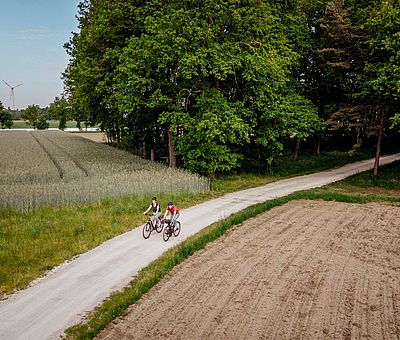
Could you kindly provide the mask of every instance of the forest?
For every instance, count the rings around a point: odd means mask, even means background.
[[[180,166],[200,174],[212,176],[244,168],[270,169],[279,156],[291,153],[296,160],[303,147],[318,155],[322,150],[336,149],[354,151],[367,146],[373,148],[376,157],[374,175],[378,175],[379,157],[383,150],[398,148],[400,115],[400,3],[396,0],[290,0],[165,0],[84,0],[79,3],[79,32],[74,32],[65,47],[70,59],[63,76],[68,100],[77,121],[98,124],[112,142],[144,158],[167,162],[172,167]]]

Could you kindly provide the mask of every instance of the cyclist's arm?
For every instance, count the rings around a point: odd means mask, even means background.
[[[151,204],[146,211],[145,210],[144,215],[145,213],[146,215],[151,208]]]

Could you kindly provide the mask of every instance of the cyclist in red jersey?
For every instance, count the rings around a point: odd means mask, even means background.
[[[174,202],[169,202],[167,206],[166,210],[164,214],[164,220],[168,214],[175,225],[180,215],[180,213],[176,206],[172,203]]]

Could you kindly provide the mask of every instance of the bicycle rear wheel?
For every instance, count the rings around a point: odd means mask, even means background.
[[[150,222],[147,222],[143,227],[142,232],[143,236],[145,239],[149,238],[150,235],[152,230],[152,226],[151,226]]]
[[[157,233],[160,233],[163,229],[163,224],[162,222],[158,220],[159,221],[154,222],[156,223],[156,229]]]
[[[179,234],[181,230],[181,225],[179,221],[178,220],[175,224],[173,232],[175,237],[177,237]]]

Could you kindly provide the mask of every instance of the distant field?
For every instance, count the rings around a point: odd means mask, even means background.
[[[17,129],[22,128],[20,129],[31,128],[33,127],[29,125],[23,120],[13,120],[13,124],[12,128]],[[47,121],[49,124],[49,128],[58,128],[59,126],[59,121],[57,120],[47,120]],[[66,123],[66,127],[69,128],[76,128],[77,124],[76,121],[69,121]]]
[[[0,208],[23,210],[28,210],[45,205],[56,206],[95,201],[104,198],[120,197],[133,194],[140,195],[185,191],[190,192],[203,192],[209,190],[209,180],[182,170],[171,169],[161,164],[145,160],[121,150],[86,139],[74,134],[58,131],[3,131],[0,135],[0,143],[2,150],[0,157],[1,170],[0,177]]]

